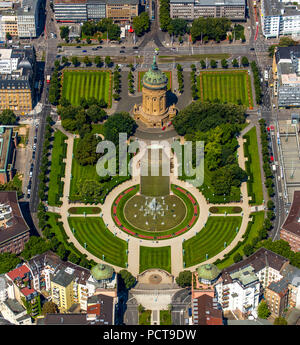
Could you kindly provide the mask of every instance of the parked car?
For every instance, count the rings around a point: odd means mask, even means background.
[[[76,48],[81,48],[81,46],[76,46]]]
[[[82,50],[82,52],[86,53],[88,51],[86,50]]]
[[[131,49],[135,50],[139,48],[138,47],[136,46]]]
[[[123,49],[126,49],[126,47],[124,46],[120,47]]]
[[[33,151],[32,154],[32,159],[35,159],[35,151]]]
[[[96,48],[92,48],[93,51],[96,51],[98,49]]]
[[[101,49],[103,47],[101,46],[97,46],[97,48]]]
[[[120,53],[125,53],[125,51],[124,50],[120,50]]]
[[[162,128],[163,132],[166,128],[166,126],[163,126]]]

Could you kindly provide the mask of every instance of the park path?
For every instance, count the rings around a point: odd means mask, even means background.
[[[128,265],[127,269],[136,277],[139,273],[139,254],[140,246],[157,247],[171,246],[171,273],[176,277],[182,270],[193,270],[199,266],[199,264],[187,268],[183,267],[183,262],[182,243],[197,234],[204,226],[209,216],[209,208],[213,206],[238,206],[242,208],[243,219],[238,233],[234,239],[225,249],[215,256],[201,263],[201,264],[210,263],[223,258],[225,254],[232,250],[241,239],[245,232],[250,218],[250,214],[254,209],[249,206],[249,200],[247,190],[247,183],[243,182],[241,186],[241,191],[242,197],[241,202],[226,204],[212,204],[207,202],[204,196],[200,193],[198,189],[184,181],[178,180],[172,173],[170,177],[170,182],[188,190],[196,199],[200,207],[200,214],[193,228],[185,233],[175,238],[158,241],[144,240],[130,236],[123,231],[117,228],[112,218],[111,211],[111,206],[116,197],[124,190],[132,186],[140,183],[140,178],[136,175],[130,180],[124,182],[113,189],[107,196],[103,205],[94,205],[101,208],[103,220],[109,230],[119,238],[128,242]],[[106,262],[88,252],[85,248],[81,246],[71,231],[68,220],[68,208],[88,205],[81,203],[69,203],[69,195],[71,178],[72,160],[74,139],[74,135],[66,133],[68,146],[67,150],[65,178],[64,179],[64,194],[62,198],[62,204],[60,208],[55,208],[61,215],[61,219],[66,233],[70,240],[82,253],[86,254],[88,259],[92,259],[96,262]],[[241,168],[245,169],[245,161],[243,147],[244,140],[241,136],[237,138],[239,146],[237,151],[238,155],[238,161]],[[123,268],[112,265],[117,272]],[[100,214],[95,215],[85,215],[88,217],[100,216]],[[72,217],[79,217],[83,215],[72,215]],[[247,131],[252,128],[248,126]],[[236,217],[241,214],[235,214]]]

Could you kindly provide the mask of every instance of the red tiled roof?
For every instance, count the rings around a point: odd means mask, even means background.
[[[19,277],[20,278],[24,277],[25,274],[29,272],[30,272],[28,268],[24,263],[23,265],[7,273],[8,277],[13,281],[17,278]]]
[[[293,233],[298,236],[300,236],[300,222],[297,221],[300,217],[300,191],[295,191],[294,193],[293,200],[289,213],[283,225],[282,224],[282,229]]]
[[[30,289],[26,287],[20,290],[23,295],[26,296],[27,296],[35,292],[35,291],[34,289]]]
[[[98,302],[97,304],[91,305],[90,304],[87,308],[87,314],[93,314],[100,315],[100,305]]]

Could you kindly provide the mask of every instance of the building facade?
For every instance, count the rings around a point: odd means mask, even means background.
[[[19,115],[25,115],[33,109],[33,102],[35,95],[34,90],[35,68],[36,64],[34,48],[19,49],[0,49],[0,110],[9,109],[15,112]]]
[[[288,242],[292,250],[296,253],[300,251],[300,191],[295,191],[294,193],[293,200],[289,213],[280,231],[280,238]]]
[[[17,16],[18,34],[19,38],[35,38],[41,33],[43,29],[41,25],[41,17],[40,19],[41,12],[42,0],[23,0],[21,7],[17,9]]]
[[[84,22],[88,20],[87,13],[87,1],[85,0],[54,0],[54,4],[55,18],[58,22]]]
[[[266,38],[278,37],[282,35],[300,35],[300,11],[296,3],[300,1],[293,2],[274,0],[262,0],[261,5],[261,21],[262,29],[263,33]]]
[[[127,24],[132,23],[133,18],[139,15],[139,0],[107,0],[106,5],[106,16],[107,18],[111,18],[114,22],[123,24]]]
[[[192,20],[196,19],[200,17],[209,18],[209,17],[216,18],[227,18],[231,20],[244,21],[246,17],[246,2],[243,0],[225,0],[221,1],[211,0],[170,0],[170,16],[172,19],[179,18],[188,20]]]

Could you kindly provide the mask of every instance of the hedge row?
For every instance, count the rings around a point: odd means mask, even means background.
[[[251,64],[251,68],[253,73],[254,81],[254,85],[256,97],[256,103],[259,104],[261,103],[262,95],[261,84],[260,79],[260,75],[259,70],[255,61],[252,61]]]

